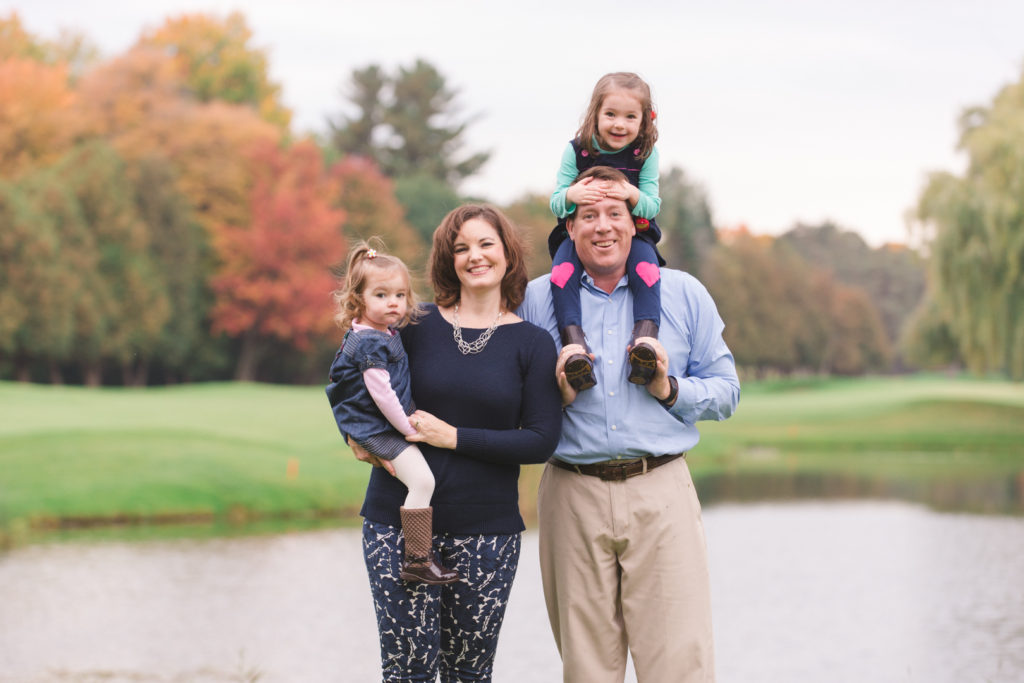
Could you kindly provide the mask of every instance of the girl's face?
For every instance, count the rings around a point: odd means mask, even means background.
[[[632,143],[639,133],[643,108],[641,101],[629,90],[614,90],[605,96],[598,110],[597,131],[598,142],[602,148],[611,151],[616,151]]]
[[[398,324],[407,313],[409,298],[409,284],[403,272],[396,268],[384,269],[370,266],[367,271],[365,284],[362,295],[364,312],[358,321],[380,331],[384,331]]]
[[[471,290],[483,291],[494,288],[499,288],[507,270],[507,261],[503,244],[497,231],[489,222],[481,218],[473,218],[465,222],[461,227],[453,245],[454,261],[454,268],[464,291]]]

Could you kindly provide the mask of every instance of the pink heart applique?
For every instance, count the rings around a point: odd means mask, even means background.
[[[660,269],[655,263],[647,262],[641,262],[637,264],[636,269],[637,274],[638,274],[648,287],[654,287],[652,286],[660,280]]]
[[[560,288],[564,288],[565,285],[574,272],[574,267],[572,263],[568,262],[563,262],[553,267],[551,273],[551,281]]]

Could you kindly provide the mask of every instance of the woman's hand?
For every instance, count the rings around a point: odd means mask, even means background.
[[[457,445],[457,428],[425,411],[418,410],[409,416],[409,421],[418,432],[414,435],[407,436],[406,440],[412,442],[425,442],[436,447],[454,450]]]
[[[382,467],[393,476],[395,476],[394,464],[390,461],[381,459],[371,454],[353,441],[348,441],[349,446],[357,460],[369,463],[376,467]]]

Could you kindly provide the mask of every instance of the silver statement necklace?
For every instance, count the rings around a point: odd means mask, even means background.
[[[457,344],[459,351],[464,355],[476,354],[484,349],[499,323],[504,311],[500,311],[491,326],[485,331],[472,343],[468,343],[463,340],[458,315],[459,307],[457,303],[454,308],[453,321],[453,337]]]

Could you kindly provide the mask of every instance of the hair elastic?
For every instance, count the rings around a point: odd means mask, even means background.
[[[376,250],[372,248],[371,248],[367,250],[366,255],[365,257],[368,259],[372,259],[376,258],[378,254]]]

